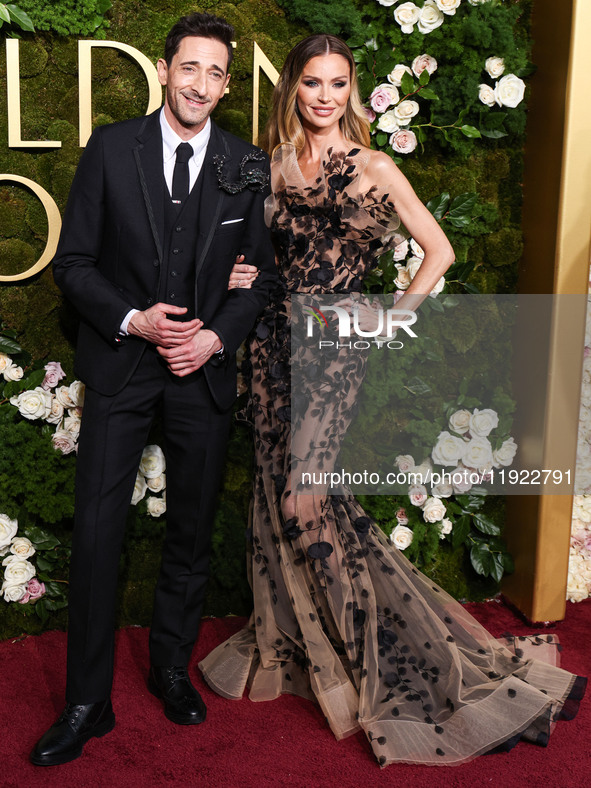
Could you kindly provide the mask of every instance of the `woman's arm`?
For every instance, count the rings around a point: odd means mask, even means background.
[[[453,262],[455,258],[452,246],[438,223],[417,196],[409,182],[389,156],[381,152],[372,152],[371,158],[363,178],[369,182],[367,186],[375,184],[388,193],[402,222],[410,234],[425,252],[424,259],[404,296],[404,308],[416,308],[431,291]]]

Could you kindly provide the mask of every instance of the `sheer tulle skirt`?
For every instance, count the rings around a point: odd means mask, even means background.
[[[317,700],[337,739],[363,729],[381,766],[397,761],[438,765],[458,764],[501,746],[508,748],[522,738],[545,745],[555,719],[573,716],[586,681],[558,668],[559,647],[554,635],[495,639],[456,601],[417,570],[369,519],[353,496],[293,496],[290,458],[289,379],[285,374],[289,306],[266,313],[265,330],[252,344],[252,413],[255,429],[256,470],[251,520],[250,578],[255,606],[248,626],[219,646],[199,664],[205,679],[215,691],[227,698],[241,698],[248,686],[250,700],[271,700],[286,692]],[[342,416],[355,391],[338,396],[334,389],[325,406],[315,410],[315,417],[324,436],[337,410]]]

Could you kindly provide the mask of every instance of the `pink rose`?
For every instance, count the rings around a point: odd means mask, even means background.
[[[409,495],[411,503],[415,506],[420,507],[424,505],[428,497],[426,487],[423,485],[417,485],[409,488]]]
[[[46,370],[46,374],[41,386],[45,391],[55,387],[61,379],[65,377],[65,374],[61,366],[60,362],[50,362],[43,368]]]
[[[412,130],[402,129],[393,134],[390,138],[390,144],[394,151],[403,154],[411,153],[417,147],[417,139],[415,134]]]
[[[370,123],[374,122],[376,118],[376,113],[369,107],[365,107],[364,105],[363,109]]]
[[[376,112],[382,113],[386,111],[391,104],[395,103],[393,100],[393,91],[378,86],[371,94],[370,99],[371,108]]]
[[[412,63],[412,70],[417,78],[425,69],[431,76],[437,68],[437,60],[428,54],[422,54],[415,58]]]
[[[39,582],[37,578],[33,578],[28,582],[27,589],[27,595],[33,600],[38,599],[43,596],[46,592],[45,583]]]
[[[404,508],[400,507],[396,512],[395,516],[399,525],[408,525],[408,517]]]
[[[28,589],[23,596],[18,600],[20,604],[25,604],[29,602],[31,597],[30,592],[29,594]]]
[[[77,450],[77,435],[63,429],[57,429],[51,439],[54,449],[59,450],[65,455]]]
[[[472,486],[472,482],[471,475],[476,473],[474,470],[466,468],[462,466],[459,466],[450,472],[454,493],[459,494],[464,494],[470,490]]]
[[[409,249],[409,241],[405,239],[398,243],[395,248],[393,257],[394,261],[399,261],[405,259],[408,253]]]

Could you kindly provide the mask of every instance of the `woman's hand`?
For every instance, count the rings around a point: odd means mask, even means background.
[[[228,286],[228,290],[236,288],[250,289],[252,284],[258,275],[259,271],[257,267],[248,265],[243,262],[245,258],[244,255],[238,255],[230,275]]]

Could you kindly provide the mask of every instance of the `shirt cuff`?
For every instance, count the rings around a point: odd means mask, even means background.
[[[135,309],[131,309],[127,314],[120,325],[119,332],[121,335],[126,336],[128,335],[128,326],[130,321],[134,315],[141,310]]]

